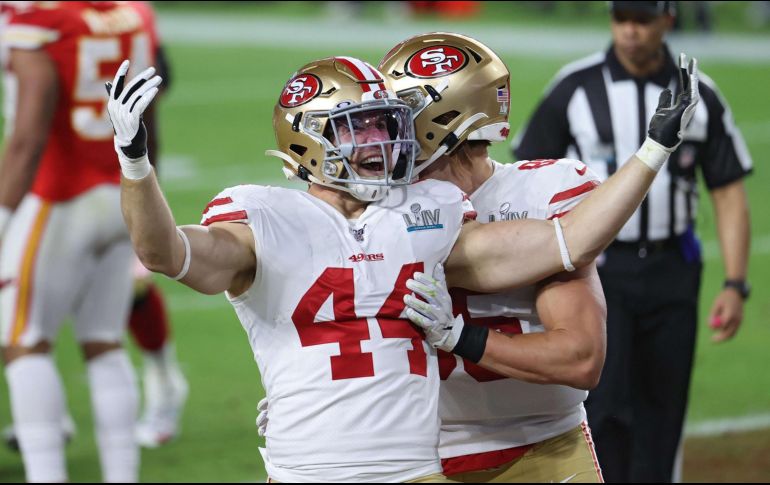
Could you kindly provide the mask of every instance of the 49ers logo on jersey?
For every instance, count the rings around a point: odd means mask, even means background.
[[[292,78],[286,85],[280,99],[281,107],[291,108],[299,106],[308,102],[317,96],[321,90],[321,82],[319,78],[312,74],[303,74]]]
[[[468,59],[467,55],[460,49],[447,45],[442,45],[424,48],[418,51],[411,56],[406,63],[405,70],[408,74],[414,77],[425,78],[435,78],[444,76],[459,71],[467,65]]]

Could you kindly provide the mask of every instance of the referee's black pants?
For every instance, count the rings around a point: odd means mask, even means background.
[[[599,460],[606,482],[670,482],[681,435],[686,408],[696,335],[698,295],[702,264],[698,262],[686,262],[676,244],[672,242],[651,250],[642,258],[637,245],[615,243],[608,248],[599,271],[607,302],[607,355],[599,385],[589,393],[586,408]]]

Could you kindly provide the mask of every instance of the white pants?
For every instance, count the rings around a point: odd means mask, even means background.
[[[80,342],[99,341],[116,342],[121,340],[125,329],[132,292],[132,263],[134,255],[120,209],[120,189],[114,185],[100,185],[65,203],[50,203],[33,194],[27,194],[11,219],[0,249],[0,336],[3,345],[33,346],[43,340],[53,341],[63,320],[68,317],[74,318],[76,336]]]

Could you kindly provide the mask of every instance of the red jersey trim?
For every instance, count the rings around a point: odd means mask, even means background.
[[[477,471],[499,467],[524,455],[535,446],[531,444],[518,447],[466,455],[444,459],[441,460],[444,475],[448,477],[456,474]]]
[[[203,212],[204,214],[211,208],[217,206],[233,203],[233,201],[231,197],[223,197],[225,198],[220,198],[212,200],[205,208]]]
[[[207,218],[206,218],[202,224],[203,226],[207,226],[213,223],[218,222],[246,221],[248,217],[247,212],[243,210],[238,211],[220,214]]]
[[[570,212],[569,210],[563,212],[554,214],[549,217],[548,216],[548,220],[552,220],[556,218],[560,218],[564,216]]]
[[[555,194],[548,204],[551,204],[572,198],[573,198],[588,192],[596,188],[599,184],[597,181],[591,180],[577,187]]]
[[[585,421],[581,423],[581,429],[583,436],[590,451],[597,476],[600,483],[605,483],[599,462],[595,450],[590,429],[587,423]]]

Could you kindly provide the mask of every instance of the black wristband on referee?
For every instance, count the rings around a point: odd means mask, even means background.
[[[451,352],[474,363],[478,363],[481,359],[485,351],[489,330],[487,327],[466,324],[463,328],[457,344]]]

